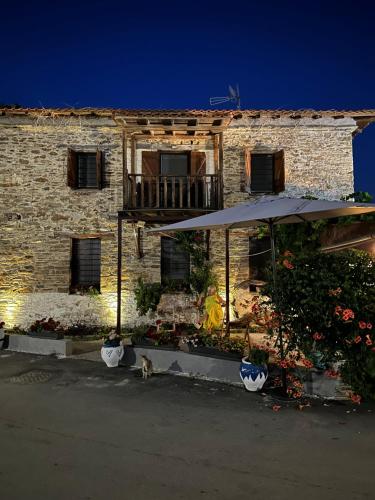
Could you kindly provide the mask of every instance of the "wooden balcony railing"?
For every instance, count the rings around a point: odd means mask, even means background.
[[[125,186],[124,209],[151,209],[160,210],[169,209],[182,210],[187,209],[210,210],[217,210],[220,206],[220,187],[218,175],[184,176],[163,175],[155,176],[150,176],[143,174],[128,174],[125,179]]]

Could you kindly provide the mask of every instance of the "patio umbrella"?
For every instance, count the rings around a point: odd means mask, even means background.
[[[229,230],[240,228],[268,225],[270,233],[272,262],[273,281],[276,286],[276,260],[274,226],[278,224],[284,224],[305,222],[351,215],[358,215],[366,213],[375,212],[375,204],[340,201],[314,200],[299,198],[272,196],[264,196],[255,201],[242,204],[188,220],[147,231],[162,233],[180,231],[226,229],[226,308],[227,330],[229,334]],[[282,341],[280,336],[281,355],[283,353]]]
[[[273,279],[276,280],[276,261],[275,248],[274,225],[305,222],[351,215],[357,215],[371,212],[375,212],[375,204],[340,201],[316,200],[274,196],[264,196],[255,201],[239,205],[163,227],[149,230],[148,232],[168,232],[198,230],[225,229],[232,229],[265,225],[269,225],[271,243]]]

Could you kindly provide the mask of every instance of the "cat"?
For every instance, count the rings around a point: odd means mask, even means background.
[[[145,380],[150,376],[152,375],[153,371],[152,361],[144,355],[141,355],[142,361],[142,376]]]

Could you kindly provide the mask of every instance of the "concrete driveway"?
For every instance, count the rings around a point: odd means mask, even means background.
[[[279,412],[271,411],[275,402],[268,396],[246,393],[243,389],[167,375],[156,375],[146,382],[142,380],[139,373],[122,368],[108,369],[102,364],[76,359],[57,359],[4,352],[0,354],[0,498],[6,500],[84,500],[255,499],[352,500],[373,498],[375,489],[374,470],[375,445],[374,406],[331,403],[327,406],[318,400],[309,408],[299,411],[294,404],[283,404]]]

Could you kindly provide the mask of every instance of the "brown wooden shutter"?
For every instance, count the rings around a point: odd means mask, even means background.
[[[274,154],[274,176],[273,174],[274,180],[274,192],[279,193],[285,190],[285,176],[284,155],[284,151],[282,150]]]
[[[68,149],[68,153],[67,174],[67,185],[73,189],[77,188],[77,152],[71,149]]]
[[[149,176],[156,176],[160,175],[160,155],[158,151],[142,151],[142,174]]]
[[[198,176],[202,176],[206,175],[206,154],[203,152],[192,151],[191,154],[191,169],[190,174],[193,176],[197,175]]]
[[[104,163],[104,152],[97,149],[96,154],[96,173],[97,183],[98,189],[102,189],[103,185],[103,181]]]
[[[251,189],[251,151],[249,148],[245,148],[244,153],[244,170],[242,175],[241,176],[241,191],[244,192],[249,192]]]

